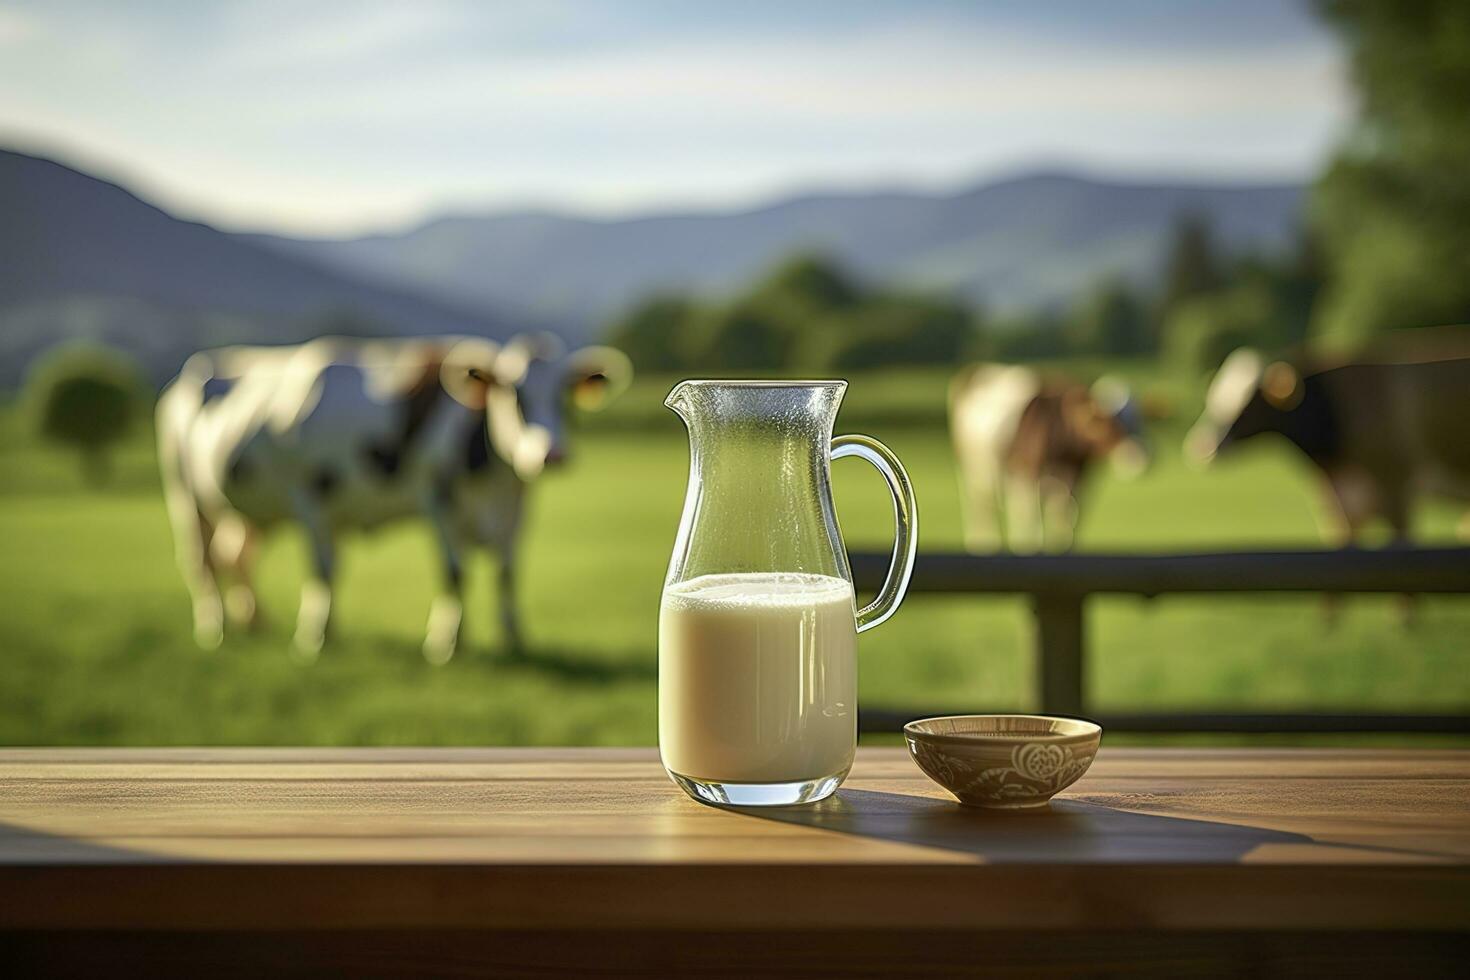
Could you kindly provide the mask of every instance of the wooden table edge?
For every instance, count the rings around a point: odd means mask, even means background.
[[[14,864],[0,867],[0,930],[495,930],[811,930],[946,931],[1129,929],[1147,931],[1351,931],[1470,932],[1470,870],[1463,866],[1192,865],[1006,864],[945,865],[719,864],[465,864],[164,863],[158,864]]]

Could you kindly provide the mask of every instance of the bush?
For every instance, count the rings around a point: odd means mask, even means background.
[[[875,297],[848,318],[844,335],[821,367],[849,370],[901,365],[958,364],[977,352],[979,334],[971,314],[958,305],[947,301],[903,294],[887,294]]]
[[[141,378],[132,360],[109,348],[87,345],[61,347],[36,362],[27,379],[26,396],[33,427],[39,436],[75,449],[80,453],[84,476],[93,484],[105,483],[110,475],[109,449],[120,440],[135,422],[143,402]]]
[[[639,371],[671,371],[685,366],[687,359],[681,351],[691,343],[688,330],[698,311],[698,307],[690,297],[672,293],[653,296],[636,306],[612,326],[607,341],[628,355]]]
[[[1033,315],[1010,316],[994,323],[987,335],[986,357],[1003,362],[1015,362],[1059,358],[1075,353],[1071,346],[1069,333],[1063,320],[1054,313],[1040,312]]]
[[[748,371],[765,371],[782,369],[788,363],[794,338],[790,323],[760,302],[752,300],[739,300],[727,306],[696,316],[687,326],[691,342],[686,368],[709,372],[725,370]]]
[[[1101,282],[1074,310],[1066,327],[1069,347],[1076,352],[1118,356],[1154,353],[1156,336],[1143,302],[1125,281],[1114,279]]]
[[[838,266],[818,256],[800,254],[780,263],[750,287],[723,304],[702,304],[682,295],[654,296],[633,309],[609,329],[608,342],[624,350],[640,369],[658,371],[815,372],[910,364],[954,364],[975,353],[979,338],[978,317],[954,301],[920,294],[876,291],[847,276]]]
[[[1168,322],[1168,355],[1170,360],[1190,376],[1214,371],[1231,351],[1244,346],[1259,346],[1257,341],[1263,322],[1270,314],[1268,297],[1256,290],[1233,289],[1186,300],[1178,306]]]
[[[1229,286],[1182,301],[1165,325],[1166,352],[1172,362],[1189,372],[1212,371],[1235,347],[1250,346],[1274,353],[1281,353],[1304,340],[1320,282],[1310,241],[1303,241],[1296,255],[1282,262],[1248,258],[1238,263],[1230,275]]]

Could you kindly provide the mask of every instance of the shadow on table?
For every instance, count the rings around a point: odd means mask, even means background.
[[[1049,810],[1026,812],[987,811],[967,808],[946,800],[869,790],[845,789],[826,801],[802,808],[739,808],[739,813],[848,834],[969,853],[994,863],[1039,861],[1058,862],[1164,861],[1233,862],[1262,844],[1313,843],[1312,838],[1301,834],[1189,818],[1142,814],[1074,800],[1053,800]]]
[[[0,822],[0,866],[6,866],[133,863],[145,859],[149,852],[142,848],[128,848],[101,843],[78,837],[71,837]]]

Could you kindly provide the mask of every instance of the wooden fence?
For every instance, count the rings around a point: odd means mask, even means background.
[[[978,555],[929,553],[918,556],[909,595],[936,594],[954,596],[1017,594],[1030,596],[1035,622],[1035,651],[1040,709],[1049,713],[1095,717],[1112,729],[1137,731],[1284,732],[1470,732],[1470,715],[1323,713],[1230,714],[1115,712],[1092,715],[1085,696],[1086,600],[1094,594],[1118,594],[1151,597],[1173,594],[1260,593],[1470,593],[1470,548],[1456,547],[1159,554]],[[933,705],[924,710],[871,708],[861,712],[864,731],[897,731],[908,719],[977,709],[973,706]],[[878,588],[890,560],[889,554],[852,554],[853,575],[859,590]],[[1470,636],[1466,637],[1466,669],[1470,671]]]

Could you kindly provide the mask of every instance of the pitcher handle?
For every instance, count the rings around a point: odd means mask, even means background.
[[[908,588],[917,550],[917,503],[910,480],[898,458],[881,442],[866,435],[850,434],[832,438],[831,460],[854,456],[867,460],[883,475],[893,498],[896,533],[891,563],[886,579],[874,601],[857,612],[857,632],[861,633],[886,621],[896,611]]]

